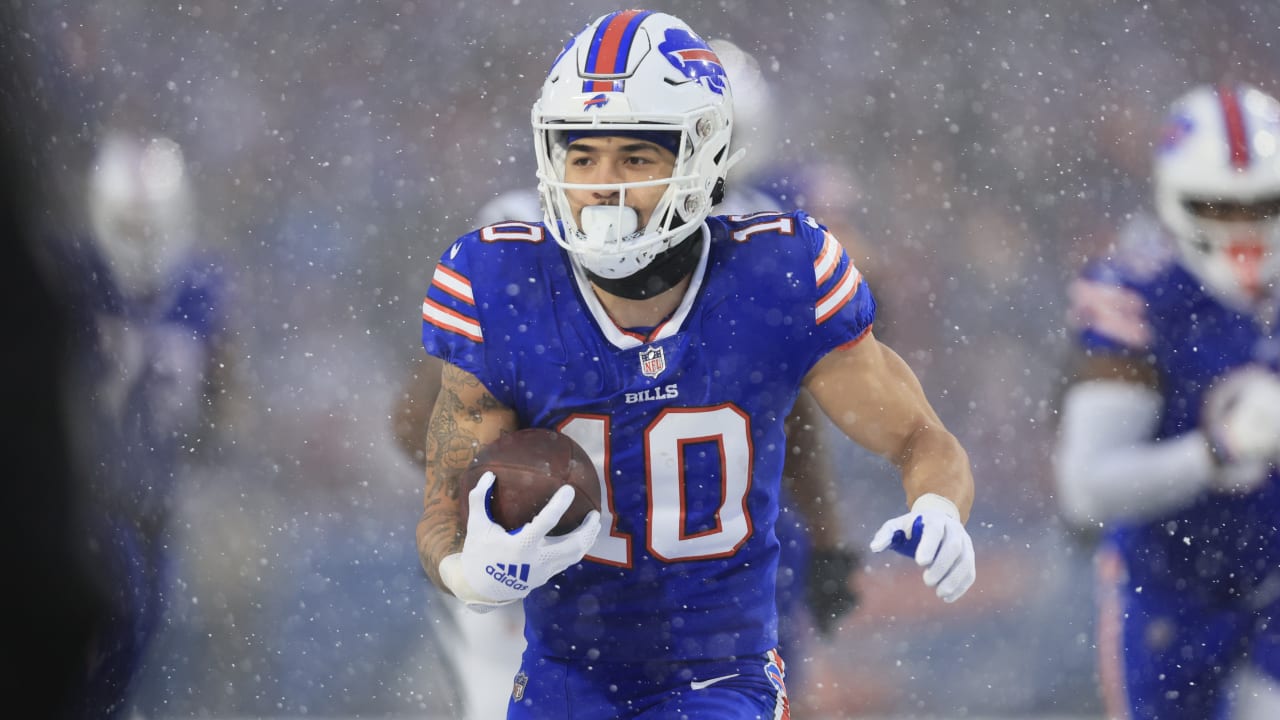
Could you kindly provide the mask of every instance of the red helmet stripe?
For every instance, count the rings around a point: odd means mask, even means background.
[[[1223,110],[1224,122],[1226,128],[1232,166],[1238,169],[1247,168],[1251,161],[1243,114],[1235,88],[1225,85],[1219,88],[1218,96]]]
[[[627,10],[616,14],[602,29],[597,31],[597,35],[600,39],[599,47],[589,71],[604,74],[612,74],[624,72],[626,64],[626,53],[619,53],[624,36],[628,35],[627,30],[632,20],[641,13],[650,14],[641,10]],[[625,50],[630,51],[629,41]]]
[[[689,49],[687,50],[678,51],[682,59],[688,61],[707,61],[719,64],[721,63],[717,55],[711,49]]]

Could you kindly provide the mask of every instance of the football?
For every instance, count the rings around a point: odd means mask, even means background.
[[[567,435],[546,428],[526,428],[503,436],[483,449],[461,477],[462,502],[461,509],[464,528],[469,514],[468,494],[487,470],[493,472],[496,479],[490,502],[490,512],[495,522],[509,530],[518,529],[532,519],[562,485],[569,484],[575,486],[575,498],[550,535],[562,535],[575,529],[590,511],[600,509],[601,491],[597,472],[589,456],[581,446]]]

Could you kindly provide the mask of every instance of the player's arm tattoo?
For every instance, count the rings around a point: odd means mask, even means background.
[[[424,566],[434,581],[440,582],[435,570],[440,560],[450,554],[461,550],[464,533],[457,510],[459,503],[468,501],[461,494],[460,477],[482,446],[491,440],[481,427],[492,412],[506,409],[474,376],[447,363],[443,370],[441,387],[427,430],[425,449],[427,467],[423,514],[418,529],[418,545]]]
[[[428,428],[426,443],[427,461],[440,470],[449,472],[451,483],[446,489],[449,497],[456,498],[459,490],[456,483],[457,475],[469,464],[486,440],[477,433],[489,412],[503,409],[503,405],[473,376],[451,365],[445,365],[442,376],[442,386]]]

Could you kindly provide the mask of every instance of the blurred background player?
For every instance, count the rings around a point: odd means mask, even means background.
[[[780,653],[788,659],[788,685],[795,689],[804,683],[804,648],[812,632],[829,639],[837,629],[839,620],[857,606],[854,578],[861,565],[859,555],[846,544],[837,504],[838,490],[825,443],[829,425],[806,390],[801,392],[786,427],[791,446],[783,475],[786,502],[782,505],[776,531],[781,547],[777,579]],[[755,58],[730,41],[719,39],[708,42],[733,78],[735,115],[734,144],[747,151],[733,168],[724,199],[715,212],[727,215],[789,210],[808,197],[827,196],[821,187],[823,179],[844,176],[824,164],[786,167],[771,161],[778,154],[772,92]],[[466,652],[460,652],[458,674],[464,686],[469,718],[501,717],[505,713],[512,679],[519,669],[522,647],[523,611],[517,603],[483,614],[465,611],[458,602],[448,603],[457,610],[452,619]],[[394,410],[396,439],[403,450],[416,463],[423,464],[424,438],[440,382],[440,360],[424,354],[414,366]],[[476,216],[477,228],[508,221],[542,222],[543,214],[537,189],[511,189],[484,205]],[[827,225],[849,249],[856,238],[851,223],[838,221]],[[842,208],[822,208],[834,218]]]
[[[781,545],[777,584],[780,653],[789,659],[788,680],[797,689],[805,683],[805,647],[812,632],[829,639],[837,629],[839,620],[857,605],[854,577],[861,564],[858,554],[846,545],[837,501],[839,494],[827,444],[828,423],[807,391],[802,390],[786,423],[790,446],[783,475],[784,491],[776,533]],[[732,79],[735,124],[733,142],[745,152],[731,169],[725,199],[715,210],[716,214],[734,215],[767,211],[814,210],[804,206],[809,190],[816,190],[831,167],[819,163],[785,166],[777,161],[784,155],[778,136],[776,97],[755,56],[726,39],[715,39],[708,42]],[[828,228],[850,252],[857,239],[855,228],[837,212],[823,215]]]
[[[1055,457],[1060,506],[1068,520],[1102,534],[1096,557],[1100,608],[1098,648],[1105,706],[1111,718],[1280,718],[1280,494],[1275,466],[1280,458],[1280,345],[1275,334],[1280,252],[1280,103],[1245,83],[1196,87],[1173,103],[1153,162],[1156,220],[1141,214],[1125,227],[1113,256],[1088,266],[1071,288],[1071,322],[1082,356],[1076,381],[1065,396]]]
[[[512,603],[483,614],[470,611],[455,599],[441,593],[445,600],[437,606],[453,610],[442,629],[443,647],[448,648],[462,692],[464,717],[474,720],[505,717],[513,679],[518,671],[525,642],[523,635],[524,616],[521,603]],[[423,353],[418,356],[408,379],[398,396],[394,414],[396,440],[401,449],[421,468],[425,469],[424,449],[427,426],[440,388],[441,360]],[[541,218],[537,192],[514,189],[486,203],[477,214],[477,226],[482,227],[515,218],[536,222]]]
[[[70,259],[81,266],[76,274],[77,320],[87,350],[72,369],[77,397],[89,411],[80,413],[80,453],[88,480],[84,540],[110,604],[109,617],[96,632],[83,695],[83,717],[119,717],[126,711],[132,683],[165,612],[168,571],[167,524],[175,485],[188,458],[200,456],[210,414],[218,398],[212,388],[219,363],[222,289],[217,274],[196,255],[193,190],[180,146],[168,138],[147,139],[115,131],[102,138],[87,181],[90,240],[73,245]]]

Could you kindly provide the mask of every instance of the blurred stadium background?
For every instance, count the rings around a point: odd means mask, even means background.
[[[437,255],[491,197],[534,182],[527,111],[557,50],[586,21],[616,7],[594,0],[307,2],[303,0],[155,3],[142,0],[31,1],[10,7],[5,55],[31,78],[26,96],[10,98],[36,119],[23,150],[52,190],[39,210],[42,231],[59,237],[84,233],[84,175],[97,140],[110,128],[173,137],[183,148],[196,186],[201,240],[226,259],[234,353],[230,410],[217,424],[214,456],[193,460],[178,488],[171,611],[141,681],[135,708],[144,717],[448,717],[456,695],[438,608],[418,565],[411,537],[420,506],[420,478],[389,437],[391,399],[419,353],[419,306]],[[979,582],[962,602],[946,607],[922,589],[912,567],[876,557],[862,577],[863,604],[832,641],[788,661],[805,691],[794,698],[797,718],[1097,717],[1088,542],[1068,534],[1055,514],[1047,455],[1062,378],[1064,283],[1085,256],[1106,251],[1116,225],[1147,201],[1148,161],[1161,108],[1192,84],[1231,76],[1277,92],[1279,6],[1268,1],[1140,3],[1092,0],[1060,6],[1008,1],[649,2],[679,15],[707,37],[727,38],[754,54],[777,93],[778,163],[811,169],[818,179],[795,199],[821,219],[857,228],[857,259],[884,306],[877,331],[909,361],[973,457],[980,486],[971,526],[978,549]],[[850,542],[862,547],[883,518],[901,511],[900,489],[884,464],[851,447],[840,450]]]

